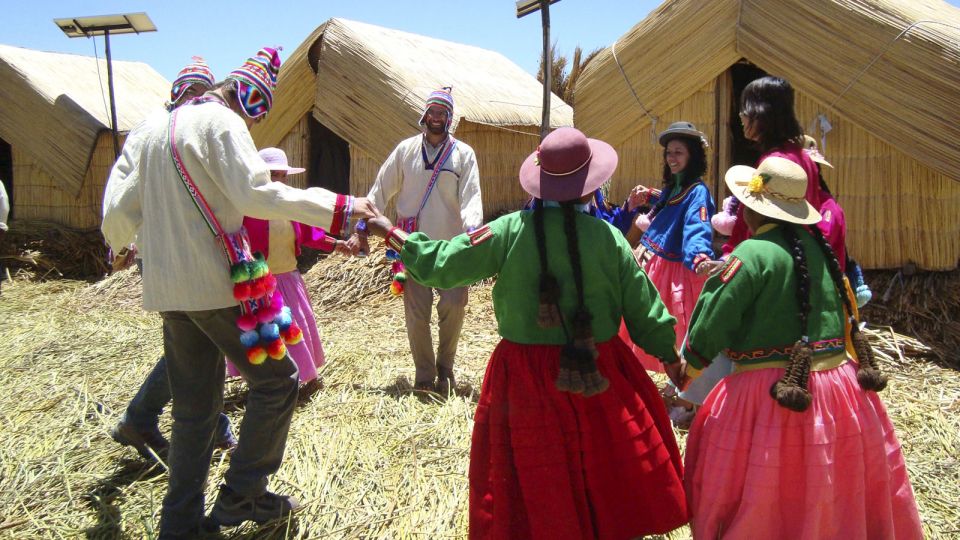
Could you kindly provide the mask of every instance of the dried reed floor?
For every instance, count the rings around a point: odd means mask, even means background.
[[[352,306],[348,294],[331,299],[330,291],[346,284],[334,273],[351,269],[339,263],[336,272],[320,265],[306,275],[309,284],[327,283],[327,291],[314,290],[314,299],[324,299],[325,310],[317,310],[328,361],[322,373],[326,387],[301,402],[294,418],[284,464],[271,483],[273,489],[297,495],[305,506],[291,522],[224,530],[222,538],[460,538],[467,534],[467,472],[474,403],[488,356],[496,341],[488,284],[473,288],[457,364],[461,394],[444,402],[410,393],[412,373],[403,324],[402,301],[379,294],[365,294]],[[69,281],[5,283],[0,300],[3,327],[0,337],[0,429],[0,538],[152,538],[166,484],[164,468],[145,464],[134,451],[117,445],[107,436],[126,403],[161,352],[159,317],[138,309],[139,284],[134,272],[126,272],[94,285]],[[923,346],[881,330],[874,337],[894,381],[884,397],[900,435],[929,538],[946,538],[960,533],[960,375],[923,360],[898,357],[897,344],[912,354]],[[232,381],[227,388],[229,416],[237,423],[242,415],[243,385]],[[215,453],[207,492],[210,503],[230,458]],[[374,277],[349,286],[377,291],[386,286],[378,269]],[[355,263],[372,269],[377,261]],[[681,530],[673,536],[685,538],[689,531]],[[167,431],[169,419],[164,415],[162,428]]]

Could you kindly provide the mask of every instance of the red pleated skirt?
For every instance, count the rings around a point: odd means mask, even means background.
[[[877,539],[922,539],[920,520],[900,445],[878,393],[865,391],[857,384],[855,364],[847,363],[838,368],[810,373],[809,383],[813,403],[805,412],[794,412],[781,407],[770,396],[769,389],[783,374],[784,368],[767,368],[730,375],[719,382],[699,411],[690,430],[686,446],[687,488],[693,520],[691,525],[695,539],[734,538],[773,538],[815,540],[828,538],[868,540]]]
[[[598,369],[610,382],[609,390],[589,398],[556,390],[560,346],[524,345],[502,340],[493,353],[485,375],[475,417],[470,464],[470,538],[475,539],[622,539],[667,532],[687,523],[688,515],[682,479],[682,460],[658,390],[630,349],[617,337],[598,345]]]

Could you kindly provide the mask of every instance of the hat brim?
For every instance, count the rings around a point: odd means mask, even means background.
[[[825,166],[830,168],[834,168],[823,156],[823,155],[818,152],[807,150],[807,152],[812,161],[820,165]]]
[[[613,147],[604,141],[587,138],[591,151],[591,157],[586,165],[572,174],[558,175],[543,171],[537,160],[537,152],[531,153],[521,166],[519,176],[522,188],[531,196],[542,199],[562,202],[578,199],[599,189],[603,183],[610,179],[618,164],[618,156]]]
[[[695,139],[699,141],[706,137],[701,131],[683,128],[678,128],[680,129],[666,130],[659,135],[659,141],[660,145],[665,147],[669,142],[671,140],[675,138],[683,137]]]
[[[724,180],[731,193],[746,206],[764,216],[791,223],[807,225],[818,223],[822,218],[819,212],[806,200],[793,202],[766,196],[762,193],[756,194],[750,192],[748,184],[756,173],[757,169],[742,165],[737,165],[729,169],[725,175]]]
[[[285,171],[289,175],[297,174],[305,172],[305,168],[295,167],[286,166],[277,164],[268,164],[268,169],[272,171]]]

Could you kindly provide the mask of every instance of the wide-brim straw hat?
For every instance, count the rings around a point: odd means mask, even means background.
[[[705,134],[700,131],[690,122],[681,121],[670,124],[667,129],[660,133],[658,138],[660,145],[666,147],[670,140],[680,137],[691,138],[699,141],[705,148],[708,146]]]
[[[599,189],[601,185],[611,177],[618,164],[618,156],[613,147],[607,143],[596,139],[590,139],[577,129],[570,127],[561,127],[547,135],[536,150],[522,164],[519,175],[520,184],[526,192],[537,198],[562,202],[578,199]]]
[[[825,158],[820,152],[816,141],[814,138],[808,135],[803,135],[803,149],[814,162],[827,167],[834,168]]]
[[[260,150],[259,154],[271,171],[286,171],[288,175],[298,174],[304,172],[306,168],[294,167],[290,167],[285,153],[282,149],[270,147]]]
[[[821,221],[821,215],[805,198],[808,181],[806,171],[798,164],[788,159],[780,157],[768,157],[757,168],[741,165],[733,166],[725,173],[725,181],[732,194],[748,207],[758,213],[768,217],[787,222],[808,225]]]

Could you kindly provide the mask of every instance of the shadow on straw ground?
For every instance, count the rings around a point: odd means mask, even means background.
[[[121,538],[125,536],[121,526],[122,520],[120,505],[123,492],[123,488],[137,482],[149,479],[164,474],[164,468],[160,464],[139,459],[130,459],[124,458],[119,462],[117,470],[109,476],[102,479],[93,485],[91,490],[85,495],[84,499],[89,507],[96,512],[96,523],[85,530],[85,537],[90,538]]]

